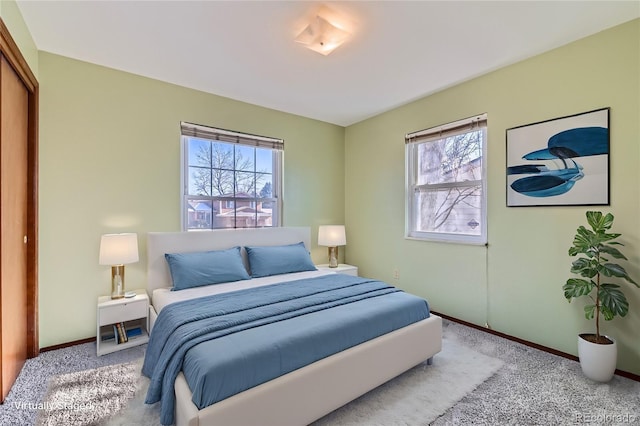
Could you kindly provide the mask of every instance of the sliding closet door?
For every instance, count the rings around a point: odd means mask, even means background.
[[[2,360],[1,397],[3,401],[21,370],[27,355],[27,211],[28,189],[28,91],[5,57],[1,55],[0,60],[0,194],[1,201],[0,218],[0,270],[1,288],[0,292],[1,348]]]

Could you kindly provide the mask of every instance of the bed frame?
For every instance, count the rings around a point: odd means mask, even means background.
[[[191,401],[192,394],[182,373],[178,375],[175,383],[176,401],[176,426],[182,426],[268,426],[307,425],[409,369],[425,361],[430,363],[433,356],[442,349],[442,319],[432,314],[429,318],[343,351],[233,396],[200,410]],[[280,227],[273,228],[218,230],[204,232],[149,233],[147,241],[148,278],[147,289],[151,297],[155,288],[171,287],[171,276],[163,254],[170,253],[225,249],[233,246],[294,244],[303,241],[306,247],[310,248],[310,227]],[[151,329],[158,315],[152,305],[149,312]]]

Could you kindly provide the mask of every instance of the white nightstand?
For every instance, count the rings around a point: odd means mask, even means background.
[[[335,268],[330,268],[328,264],[321,264],[319,265],[315,265],[318,270],[322,270],[331,271],[338,273],[355,276],[358,276],[358,267],[346,264],[340,264]]]
[[[111,299],[111,296],[102,296],[98,298],[97,309],[97,332],[96,343],[98,356],[140,345],[147,343],[149,339],[148,332],[148,323],[149,301],[146,290],[142,289],[134,290],[136,296],[129,298]],[[141,332],[130,336],[127,342],[116,344],[114,329],[114,325],[123,322],[125,327],[132,334],[139,330]]]

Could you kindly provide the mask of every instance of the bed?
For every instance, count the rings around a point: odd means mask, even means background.
[[[327,356],[199,409],[193,401],[194,395],[185,376],[186,369],[177,373],[173,387],[175,394],[175,422],[178,426],[231,425],[304,425],[312,422],[420,363],[430,362],[432,357],[441,350],[442,340],[441,318],[431,313],[426,317]],[[150,318],[151,340],[162,334],[153,330],[157,322],[164,320],[158,314],[165,309],[166,318],[171,310],[181,304],[196,304],[223,303],[220,299],[250,292],[246,287],[258,287],[250,291],[270,292],[274,289],[294,283],[303,292],[303,280],[334,282],[339,291],[347,287],[356,287],[349,282],[343,285],[338,282],[354,278],[342,275],[309,271],[277,276],[268,276],[230,283],[176,291],[167,291],[173,283],[165,253],[187,253],[229,249],[235,247],[294,245],[302,242],[306,248],[310,247],[310,229],[305,227],[282,227],[254,229],[220,230],[204,232],[149,233],[147,241],[148,280],[147,289],[151,297]],[[252,332],[256,339],[261,328],[252,327],[237,334]],[[363,278],[357,285],[380,285]],[[241,253],[246,266],[246,251],[242,248]],[[278,321],[273,327],[278,327],[287,321]],[[376,287],[375,291],[395,291]],[[186,353],[196,352],[193,348]],[[367,289],[366,294],[375,290]],[[316,312],[308,315],[321,315]]]

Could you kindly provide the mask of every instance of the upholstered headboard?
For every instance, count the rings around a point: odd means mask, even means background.
[[[293,244],[303,241],[308,251],[310,247],[310,227],[275,227],[273,228],[239,229],[224,229],[208,231],[176,232],[150,232],[147,236],[147,290],[151,296],[154,289],[173,286],[168,265],[165,259],[165,253],[177,253],[227,249],[236,246],[261,246]],[[243,256],[246,264],[246,253],[242,250]]]

